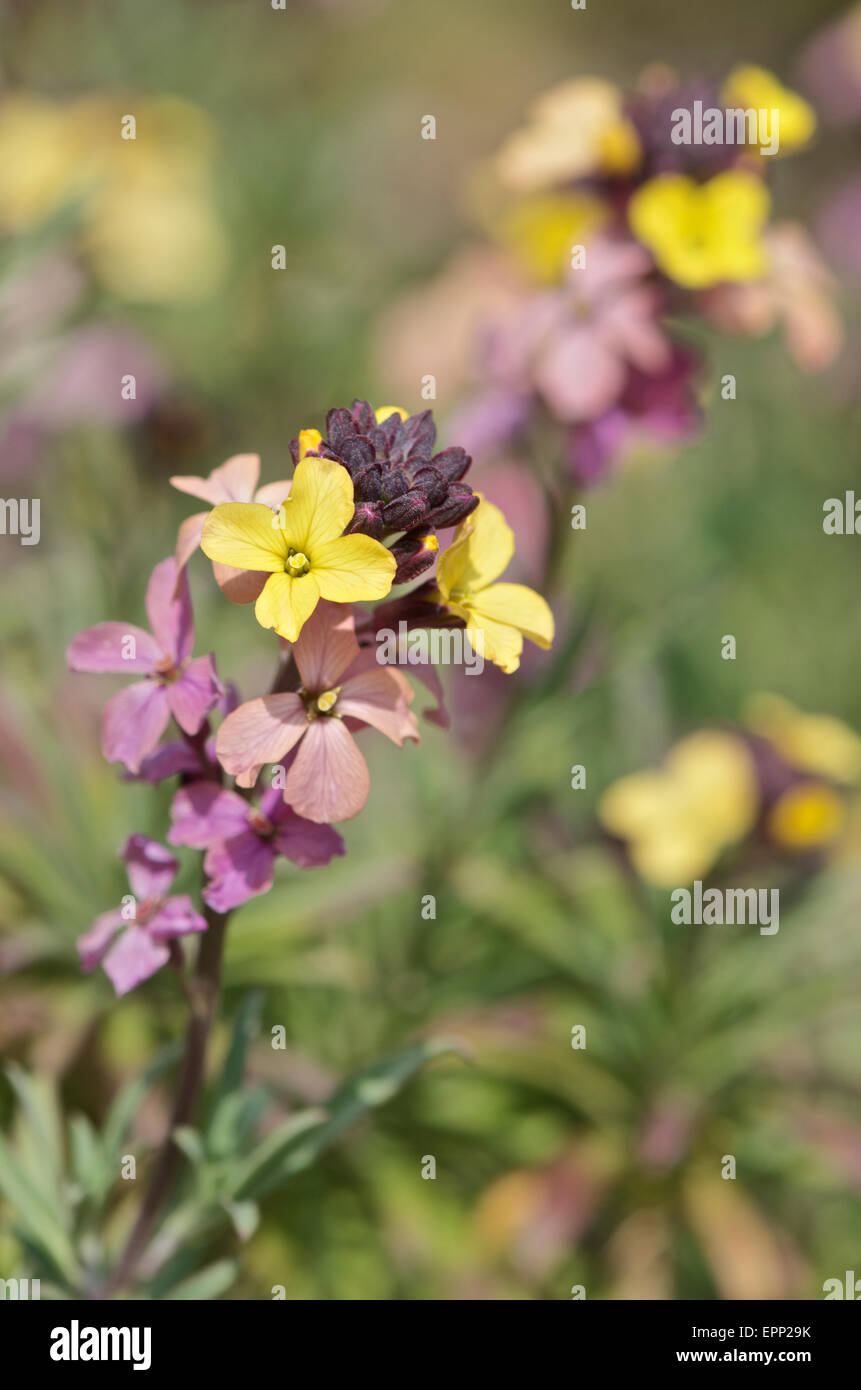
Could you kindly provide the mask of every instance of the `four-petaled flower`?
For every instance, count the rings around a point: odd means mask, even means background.
[[[255,613],[259,624],[294,642],[321,598],[343,603],[383,598],[389,593],[397,565],[394,557],[381,543],[365,535],[342,535],[354,513],[354,490],[349,473],[338,462],[308,455],[296,465],[289,497],[275,516],[269,508],[257,503],[229,503],[216,506],[204,523],[201,546],[208,558],[240,570],[265,572],[268,576],[256,600]]]
[[[82,966],[86,973],[102,964],[118,995],[123,995],[151,976],[170,959],[170,942],[183,935],[206,931],[208,922],[195,910],[189,895],[168,896],[168,891],[178,869],[178,862],[165,847],[143,835],[136,834],[129,837],[120,854],[126,865],[133,898],[121,907],[101,914],[77,943]],[[122,929],[122,936],[114,943],[115,934]]]
[[[157,564],[150,577],[145,602],[152,633],[123,622],[104,622],[77,634],[66,651],[70,669],[81,672],[144,673],[145,679],[128,687],[107,702],[102,714],[102,749],[107,761],[122,761],[130,772],[137,773],[145,757],[154,750],[172,715],[187,734],[195,736],[222,693],[212,654],[191,660],[194,638],[194,626],[186,570],[179,571],[172,557]]]
[[[688,289],[704,288],[725,281],[747,281],[759,278],[768,267],[761,235],[770,207],[770,195],[759,177],[741,170],[728,170],[702,184],[682,174],[664,174],[646,182],[633,194],[628,207],[629,224],[636,237],[651,249],[660,268],[672,279]]]
[[[520,584],[494,582],[507,566],[514,554],[514,536],[501,511],[482,496],[477,510],[458,527],[453,541],[438,561],[436,579],[439,601],[465,622],[467,635],[473,647],[509,674],[519,668],[524,636],[546,650],[551,646],[554,634],[554,618],[547,602],[532,589]]]
[[[254,454],[241,454],[233,456],[211,471],[207,478],[175,475],[168,480],[175,489],[205,501],[212,506],[233,502],[258,503],[277,510],[290,492],[290,482],[283,480],[257,487],[260,469],[260,457]],[[209,512],[199,512],[187,518],[179,527],[175,555],[178,568],[182,568],[200,544],[201,534]],[[215,565],[216,580],[224,592],[236,602],[251,602],[259,590],[243,595],[242,576],[229,567]]]
[[[243,704],[225,719],[217,732],[216,753],[224,769],[235,776],[239,785],[252,786],[264,764],[279,763],[299,743],[298,750],[283,782],[284,799],[298,814],[318,823],[351,819],[362,810],[369,792],[369,769],[350,732],[348,720],[375,727],[400,746],[406,738],[420,741],[415,720],[408,707],[414,696],[402,672],[378,665],[372,648],[360,653],[351,612],[321,602],[293,650],[303,685],[301,692],[272,694]]]
[[[202,895],[206,904],[219,913],[226,912],[271,888],[276,858],[281,855],[303,868],[320,866],[345,853],[343,839],[331,826],[316,824],[298,815],[285,802],[279,788],[267,789],[258,810],[235,791],[227,790],[210,781],[198,781],[178,789],[171,807],[172,827],[168,837],[170,843],[206,850],[204,869],[209,881]]]

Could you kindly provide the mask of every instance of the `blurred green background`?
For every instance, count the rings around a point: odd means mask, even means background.
[[[710,399],[704,436],[670,461],[621,474],[588,498],[588,529],[571,535],[559,600],[596,607],[573,669],[527,662],[508,687],[490,671],[479,694],[455,690],[452,732],[422,721],[422,746],[399,751],[367,735],[373,792],[363,815],[345,827],[348,857],[305,876],[285,865],[272,893],[238,912],[227,945],[225,1016],[251,986],[264,988],[264,1029],[251,1066],[291,1106],[325,1097],[341,1075],[418,1035],[460,1037],[472,1060],[442,1059],[265,1205],[229,1297],[264,1298],[280,1283],[292,1299],[563,1299],[579,1283],[591,1298],[821,1297],[821,1284],[861,1260],[860,866],[852,848],[818,878],[766,951],[753,933],[669,935],[662,897],[632,884],[595,830],[594,801],[614,777],[659,760],[674,737],[709,720],[736,720],[747,695],[765,688],[861,727],[861,560],[855,538],[822,535],[822,501],[856,485],[858,286],[841,290],[848,347],[826,377],[800,379],[778,342],[704,338],[715,376],[736,374],[737,400]],[[563,77],[595,72],[630,86],[644,63],[664,60],[693,75],[756,60],[790,81],[806,42],[845,7],[816,0],[731,1],[712,8],[595,1],[578,13],[561,0],[470,0],[460,4],[335,0],[271,10],[266,0],[117,0],[112,4],[3,4],[0,98],[24,92],[62,103],[95,93],[124,111],[168,93],[195,105],[209,120],[206,207],[228,250],[223,276],[199,298],[143,302],[108,288],[91,266],[76,304],[0,376],[6,433],[0,480],[4,496],[40,496],[43,534],[37,548],[0,536],[0,1044],[5,1055],[57,1079],[65,1105],[99,1119],[116,1087],[182,1030],[183,1001],[165,976],[118,1003],[103,975],[80,976],[74,939],[125,890],[115,851],[133,829],[164,840],[170,791],[125,783],[99,757],[98,711],[116,682],[66,674],[63,649],[77,629],[114,617],[141,623],[146,578],[193,507],[166,485],[171,473],[206,473],[234,452],[260,452],[265,482],[286,474],[289,437],[355,396],[389,400],[374,347],[377,320],[400,294],[428,280],[472,231],[465,208],[469,172],[519,121],[529,99]],[[88,323],[126,332],[157,361],[151,400],[130,425],[102,410],[20,422],[21,401]],[[273,648],[247,611],[225,603],[200,555],[191,564],[199,642],[248,698],[268,684]],[[853,170],[855,128],[822,129],[815,147],[778,170],[776,209],[813,223],[825,197]],[[78,263],[61,216],[4,239],[0,272],[7,287],[58,250]],[[158,1142],[166,1110],[155,1098],[137,1116],[140,1144]],[[18,1258],[8,1210],[0,1226],[0,1274]],[[735,1154],[740,1180],[721,1183],[719,1159]],[[722,634],[737,636],[737,661],[720,660]],[[587,790],[570,790],[572,764],[587,765]],[[266,1045],[274,1025],[287,1027],[287,1052]],[[588,1050],[570,1050],[574,1025],[587,1025]],[[437,117],[437,141],[420,140],[423,115]],[[436,895],[436,920],[422,920],[422,895]],[[423,1155],[436,1157],[436,1181],[421,1180]],[[286,247],[286,271],[269,265],[276,244]],[[190,853],[180,887],[195,883]]]

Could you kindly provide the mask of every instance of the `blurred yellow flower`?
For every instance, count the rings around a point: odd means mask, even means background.
[[[396,406],[384,406],[375,409],[375,418],[378,425],[382,424],[393,415],[398,415],[402,422],[408,418],[408,413],[404,408]]]
[[[684,175],[668,174],[652,179],[635,192],[629,204],[629,222],[634,235],[651,250],[660,268],[672,279],[689,289],[703,288],[725,281],[747,281],[764,275],[768,262],[760,235],[770,210],[770,196],[759,178],[749,173],[730,169],[701,185]]]
[[[524,585],[494,582],[508,565],[514,553],[514,536],[500,509],[477,494],[481,499],[478,507],[458,525],[452,544],[441,554],[437,567],[438,599],[453,613],[465,622],[467,635],[474,649],[508,673],[512,673],[519,668],[524,636],[543,649],[550,649],[554,635],[554,619],[548,604],[539,594]]]
[[[823,783],[805,782],[793,786],[780,796],[769,812],[767,827],[771,839],[781,848],[792,851],[804,851],[818,849],[832,842],[845,826],[847,815],[845,802],[833,788]]]
[[[800,770],[818,774],[845,785],[861,781],[861,738],[846,724],[831,716],[805,714],[785,699],[771,694],[758,694],[749,701],[745,710],[745,722],[752,732],[768,740],[787,763]]]
[[[62,108],[50,102],[26,95],[7,98],[0,106],[0,228],[15,233],[22,233],[45,221],[71,197],[78,181],[75,142]]]
[[[211,170],[212,135],[206,114],[178,97],[131,100],[124,109],[111,98],[89,97],[63,106],[29,97],[13,97],[0,104],[0,228],[20,235],[42,224],[62,208],[80,200],[76,210],[82,246],[97,279],[119,299],[154,302],[181,301],[210,293],[220,280],[226,263],[226,241],[214,206]],[[125,115],[135,116],[135,139],[121,138]]]
[[[808,143],[816,130],[816,117],[813,109],[802,97],[783,86],[775,75],[763,68],[753,65],[739,65],[731,71],[722,90],[722,103],[726,108],[762,111],[777,111],[779,115],[779,151],[790,152]]]
[[[603,794],[598,807],[599,819],[610,833],[626,841],[633,865],[646,880],[660,886],[680,885],[707,874],[725,847],[742,838],[752,827],[758,812],[759,799],[753,762],[743,742],[732,734],[707,729],[680,741],[667,757],[662,769],[637,773],[617,781]]]
[[[589,194],[550,194],[533,197],[516,202],[501,215],[494,229],[497,239],[511,254],[528,278],[542,283],[554,283],[562,280],[570,266],[572,249],[607,220],[608,212],[601,200]]]
[[[528,124],[507,139],[496,158],[496,172],[503,186],[514,192],[533,192],[598,172],[624,174],[636,167],[642,157],[636,130],[624,115],[622,92],[612,84],[599,78],[581,78],[567,81],[546,93],[536,101],[530,111]]]

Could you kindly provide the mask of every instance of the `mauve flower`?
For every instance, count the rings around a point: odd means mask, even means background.
[[[80,937],[77,944],[83,970],[88,973],[101,962],[118,995],[123,995],[151,976],[167,962],[170,956],[170,943],[180,936],[207,930],[207,922],[195,909],[189,895],[168,896],[168,891],[178,869],[178,862],[165,847],[143,835],[135,834],[128,838],[120,855],[127,865],[128,878],[134,899],[133,909],[128,904],[100,915],[87,933]],[[122,936],[114,943],[115,934],[122,929]]]
[[[528,384],[543,398],[553,415],[567,424],[596,419],[615,403],[625,384],[630,365],[651,373],[660,371],[669,361],[670,345],[658,321],[662,296],[645,278],[653,264],[648,252],[632,242],[598,237],[587,246],[584,266],[570,270],[565,288],[528,297],[521,309],[500,323],[490,339],[488,367],[494,380],[520,394]]]
[[[145,602],[152,633],[123,622],[104,622],[77,634],[68,648],[67,661],[72,670],[89,672],[142,673],[146,678],[126,688],[107,702],[102,716],[102,749],[107,761],[121,761],[133,774],[139,772],[143,760],[155,749],[172,715],[186,734],[195,735],[222,693],[212,654],[191,660],[194,638],[193,618],[186,571],[178,571],[173,556],[157,564],[150,577]]]
[[[695,383],[701,360],[688,349],[673,344],[670,358],[664,369],[652,375],[632,368],[617,404],[597,419],[575,427],[570,431],[568,453],[572,475],[582,484],[592,484],[604,477],[620,460],[636,451],[673,448],[692,438],[701,426],[702,414],[696,398]]]
[[[223,503],[238,502],[256,502],[269,506],[276,512],[290,493],[290,481],[279,481],[257,487],[260,469],[260,457],[255,454],[241,454],[233,456],[211,471],[207,478],[175,475],[170,478],[171,485],[178,490],[207,502],[213,507]],[[251,601],[241,595],[244,589],[254,587],[253,599],[265,583],[266,576],[214,563],[213,567],[221,589],[236,602]],[[204,511],[192,515],[182,522],[178,531],[175,558],[179,568],[183,567],[200,544],[203,527],[209,513]],[[244,581],[243,576],[250,573],[254,575],[253,581]]]
[[[178,790],[171,806],[172,827],[168,837],[170,843],[207,850],[203,866],[210,881],[201,896],[214,911],[227,912],[271,887],[276,859],[280,854],[304,869],[325,865],[335,856],[345,854],[342,837],[329,825],[317,824],[296,814],[284,801],[280,788],[267,789],[257,810],[237,792],[225,789],[209,781],[196,781]]]
[[[406,738],[420,741],[415,720],[408,707],[414,697],[404,675],[391,667],[378,665],[374,649],[359,650],[351,611],[323,600],[305,624],[292,651],[304,686],[300,692],[273,694],[247,702],[226,718],[218,732],[215,749],[222,765],[243,787],[253,786],[263,765],[281,762],[290,751],[300,745],[284,782],[284,798],[300,816],[319,823],[349,819],[361,812],[369,792],[368,767],[350,732],[347,720],[373,726],[401,747]]]
[[[207,738],[202,748],[183,739],[174,740],[161,745],[143,759],[137,773],[125,773],[123,779],[129,781],[141,780],[153,785],[174,776],[178,776],[193,780],[205,777],[218,778],[219,772],[215,751],[215,734]],[[235,683],[227,681],[223,686],[215,708],[216,712],[224,717],[239,705],[239,693]]]

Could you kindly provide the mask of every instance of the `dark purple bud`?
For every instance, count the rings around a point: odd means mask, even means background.
[[[289,446],[289,450],[294,466],[298,463],[300,455],[300,448],[298,438],[295,437],[290,440]]]
[[[370,501],[377,502],[382,498],[381,469],[379,464],[374,463],[363,469],[354,476],[354,496],[357,501]]]
[[[454,526],[472,512],[479,503],[479,498],[464,484],[454,484],[450,489],[447,501],[428,515],[426,519],[429,523],[440,529]]]
[[[367,535],[379,540],[383,536],[384,528],[381,509],[378,503],[370,502],[361,502],[356,506],[353,517],[346,529],[347,534],[358,533]]]
[[[440,472],[430,465],[425,465],[413,473],[413,485],[420,488],[427,494],[429,506],[434,507],[441,505],[448,497],[449,488],[446,480]]]
[[[394,530],[408,530],[418,524],[426,518],[428,509],[426,499],[423,493],[414,490],[405,493],[401,496],[385,505],[383,509],[383,519],[387,527]]]
[[[357,429],[362,434],[366,434],[376,425],[375,414],[369,402],[357,399],[352,402],[351,414]]]
[[[416,461],[420,459],[429,460],[431,455],[436,438],[436,428],[431,410],[427,410],[416,415],[408,417],[404,424],[407,454],[408,458]]]
[[[360,435],[356,435],[345,439],[340,451],[341,460],[353,477],[354,475],[374,462],[375,454],[373,447],[367,437]]]
[[[393,500],[405,494],[410,488],[410,482],[405,472],[400,469],[390,469],[385,472],[383,486],[383,493],[387,500]]]
[[[438,553],[435,550],[420,549],[398,561],[393,581],[394,584],[406,583],[416,579],[433,565]]]
[[[463,448],[457,446],[448,448],[434,455],[431,461],[433,467],[441,472],[448,483],[458,482],[469,468],[472,460]]]
[[[339,452],[345,440],[356,433],[356,428],[351,413],[342,407],[328,411],[326,418],[326,434],[329,445]]]

